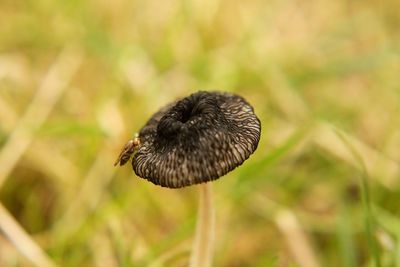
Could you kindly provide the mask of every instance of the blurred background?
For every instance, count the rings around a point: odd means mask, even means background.
[[[400,266],[400,86],[400,8],[397,0],[373,1],[300,1],[156,0],[23,1],[1,0],[0,9],[0,266],[187,266],[196,219],[198,200],[198,186],[177,190],[161,188],[135,176],[130,166],[115,168],[113,164],[121,148],[162,105],[201,89],[229,91],[242,95],[252,104],[262,123],[262,137],[257,151],[243,166],[213,183],[216,220],[215,266],[346,266]]]

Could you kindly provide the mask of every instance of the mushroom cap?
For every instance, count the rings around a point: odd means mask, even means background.
[[[139,137],[141,144],[132,161],[133,170],[139,176],[157,185],[172,188],[178,188],[215,180],[242,164],[256,150],[260,137],[261,125],[250,104],[243,98],[234,94],[218,92],[205,92],[201,91],[168,105],[160,110],[152,116],[139,133]]]

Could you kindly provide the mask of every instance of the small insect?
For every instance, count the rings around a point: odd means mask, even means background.
[[[114,166],[117,166],[118,164],[121,166],[127,163],[130,159],[132,155],[139,146],[140,144],[140,140],[138,136],[136,135],[134,139],[129,140],[121,151],[117,159],[114,164]]]

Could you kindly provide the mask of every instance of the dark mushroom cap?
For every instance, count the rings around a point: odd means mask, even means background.
[[[131,163],[135,172],[139,176],[163,187],[177,188],[215,180],[242,164],[256,149],[260,138],[260,121],[254,113],[252,106],[243,98],[234,94],[215,92],[197,92],[163,108],[152,116],[139,133],[141,144]]]

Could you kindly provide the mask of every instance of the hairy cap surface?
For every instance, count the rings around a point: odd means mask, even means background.
[[[177,188],[210,181],[217,179],[243,163],[256,149],[260,138],[260,121],[254,113],[252,106],[243,98],[234,94],[215,92],[198,92],[165,107],[153,115],[139,133],[141,144],[133,159],[132,164],[134,170],[137,175],[150,181],[155,184],[172,188]]]

